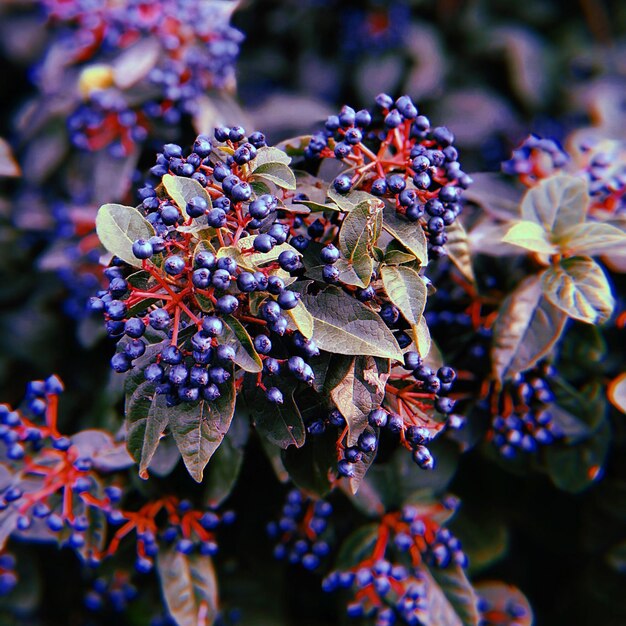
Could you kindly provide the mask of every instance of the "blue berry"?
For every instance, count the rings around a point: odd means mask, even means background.
[[[284,400],[282,392],[276,387],[269,388],[266,393],[266,396],[269,402],[276,404],[283,404]]]
[[[325,264],[332,264],[336,262],[340,256],[340,252],[333,244],[329,244],[323,248],[320,253],[320,257],[321,261]]]
[[[139,259],[147,259],[151,257],[154,253],[152,244],[148,241],[143,239],[138,239],[133,243],[132,247],[132,251],[135,257]]]

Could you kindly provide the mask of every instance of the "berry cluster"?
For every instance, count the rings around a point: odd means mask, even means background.
[[[135,599],[138,593],[137,589],[131,582],[130,577],[127,572],[121,571],[115,571],[110,579],[100,577],[94,580],[91,590],[86,593],[84,601],[86,608],[95,612],[105,610],[110,607],[114,612],[121,613],[127,608],[128,603]]]
[[[138,112],[129,107],[121,93],[106,91],[96,91],[91,96],[88,102],[81,103],[71,114],[68,118],[67,123],[71,141],[79,150],[96,151],[106,149],[113,158],[122,158],[129,155],[137,144],[144,142],[149,135],[150,121],[144,111]]]
[[[4,404],[0,406],[0,426],[7,449],[6,455],[11,465],[11,478],[0,492],[0,510],[15,512],[5,518],[14,521],[9,533],[29,538],[30,534],[55,540],[79,553],[85,561],[95,566],[104,558],[114,554],[125,537],[134,530],[137,537],[136,570],[143,573],[151,570],[160,545],[172,545],[183,554],[195,552],[212,556],[218,550],[214,532],[220,525],[234,522],[234,515],[231,511],[220,515],[209,509],[203,511],[194,509],[190,501],[168,496],[147,503],[136,511],[121,509],[124,491],[107,477],[112,473],[128,467],[132,463],[125,453],[117,465],[105,460],[114,456],[115,444],[101,431],[83,431],[71,439],[60,434],[57,429],[58,394],[63,389],[59,379],[53,376],[45,381],[35,381],[29,384],[24,410],[12,410]],[[117,529],[106,546],[106,521]],[[100,462],[99,452],[102,448],[104,436],[110,446]],[[44,424],[35,423],[40,417],[45,420]]]
[[[626,148],[623,141],[606,140],[593,143],[583,144],[579,148],[581,154],[577,164],[581,172],[586,178],[588,182],[588,189],[591,199],[590,212],[622,214],[626,209]]]
[[[78,321],[86,316],[88,299],[101,287],[103,280],[103,268],[99,260],[104,252],[95,232],[95,210],[82,206],[78,208],[61,201],[54,201],[51,207],[54,220],[54,234],[55,244],[50,253],[49,258],[42,261],[42,267],[55,271],[66,291],[63,307],[65,313]]]
[[[457,429],[464,425],[463,417],[452,413],[455,403],[447,394],[456,378],[456,373],[452,367],[442,366],[436,372],[426,365],[416,351],[405,352],[404,368],[413,372],[408,375],[393,370],[386,384],[384,405],[371,411],[368,417],[369,427],[360,434],[355,445],[347,446],[342,443],[348,432],[346,427],[338,440],[339,457],[338,475],[350,478],[356,475],[356,464],[362,461],[365,455],[375,452],[378,446],[378,436],[380,429],[385,429],[393,435],[399,436],[401,444],[411,451],[414,462],[422,469],[433,469],[436,462],[426,445],[446,427]],[[336,426],[345,427],[345,422],[339,411],[333,410],[326,421]],[[309,433],[320,434],[324,430],[325,422],[321,420],[316,420],[309,425]],[[441,415],[441,421],[433,420],[433,414]]]
[[[158,553],[161,545],[172,546],[182,554],[198,553],[204,556],[214,556],[218,550],[214,531],[221,525],[233,523],[235,516],[231,510],[220,515],[209,509],[202,511],[194,509],[192,503],[187,500],[181,500],[173,496],[168,496],[147,503],[137,511],[114,511],[109,516],[109,522],[119,526],[108,547],[106,555],[114,554],[123,538],[133,531],[136,533],[137,541],[135,568],[139,573],[148,573],[154,568],[154,558]]]
[[[471,178],[461,170],[453,135],[446,127],[432,127],[427,117],[420,115],[409,96],[402,96],[395,101],[386,94],[380,94],[376,99],[379,115],[374,116],[367,110],[356,111],[345,105],[339,114],[328,117],[324,130],[313,135],[304,153],[310,159],[335,158],[350,168],[349,172],[340,174],[333,182],[334,191],[346,195],[352,190],[364,190],[391,203],[397,212],[413,222],[419,222],[427,234],[430,253],[434,259],[445,254],[444,245],[447,240],[446,227],[453,223],[461,210],[460,191],[471,184]]]
[[[354,572],[332,572],[323,582],[323,589],[329,592],[344,588],[355,588],[355,599],[347,605],[347,615],[352,618],[373,618],[376,626],[391,626],[395,624],[404,624],[415,626],[422,625],[428,611],[427,590],[423,576],[419,570],[411,572],[401,565],[394,565],[383,558],[371,564],[364,565]]]
[[[323,559],[330,554],[330,544],[323,538],[327,533],[329,517],[332,513],[333,509],[331,504],[323,500],[313,501],[298,490],[292,490],[287,495],[282,511],[282,517],[276,522],[270,522],[267,528],[268,536],[278,541],[274,551],[274,556],[281,560],[285,559],[292,564],[300,564],[308,570],[315,570]]]
[[[6,448],[6,456],[11,464],[12,478],[0,493],[0,509],[13,511],[14,525],[12,531],[27,536],[31,533],[48,536],[80,552],[86,560],[96,563],[100,560],[99,544],[104,539],[102,521],[104,514],[109,514],[122,495],[119,487],[103,484],[101,472],[96,469],[94,457],[80,451],[93,447],[63,436],[57,429],[58,394],[64,389],[59,379],[53,376],[44,381],[34,381],[29,384],[23,410],[11,410],[5,405],[0,406],[0,429]]]
[[[534,453],[542,446],[548,445],[563,437],[563,432],[553,418],[551,407],[555,398],[550,386],[550,379],[553,374],[552,368],[544,362],[535,368],[517,376],[516,380],[506,386],[499,395],[495,394],[492,399],[493,409],[492,430],[489,436],[503,457],[512,459],[519,452]]]
[[[520,177],[525,184],[531,185],[565,167],[571,159],[559,143],[552,139],[542,138],[536,135],[531,134],[513,151],[510,159],[502,163],[502,170],[508,174]]]
[[[354,601],[348,605],[348,614],[352,617],[375,617],[375,623],[384,626],[395,624],[422,624],[428,605],[426,601],[428,591],[422,568],[426,565],[444,569],[454,565],[467,567],[467,558],[461,550],[460,542],[446,529],[439,526],[434,518],[450,507],[455,508],[457,502],[447,502],[441,505],[431,505],[419,507],[407,505],[399,512],[386,514],[381,521],[376,542],[371,555],[347,571],[334,571],[323,581],[323,590],[328,591],[344,588],[352,588],[355,594]],[[411,563],[410,568],[397,564],[395,559],[386,557],[390,552],[407,555]]]
[[[405,353],[403,369],[411,371],[410,376],[393,370],[386,387],[385,407],[389,410],[381,409],[370,414],[369,421],[371,425],[386,426],[389,431],[400,436],[401,443],[412,452],[414,462],[423,469],[433,469],[434,459],[427,447],[428,442],[438,435],[447,426],[453,429],[461,428],[464,423],[462,416],[454,414],[455,401],[448,396],[456,377],[456,371],[448,366],[442,366],[435,371],[425,364],[417,352],[409,351]],[[434,420],[433,415],[440,417]]]
[[[542,138],[531,134],[512,154],[512,158],[501,165],[505,173],[518,177],[526,186],[533,186],[540,180],[565,170],[584,178],[588,185],[588,191],[591,198],[590,212],[599,212],[622,213],[626,208],[626,153],[622,142],[611,140],[584,142],[577,146],[577,150],[574,157],[570,156],[555,140]]]
[[[230,89],[235,84],[234,68],[243,34],[229,25],[232,8],[218,6],[214,3],[191,4],[183,0],[167,0],[156,4],[140,0],[125,0],[121,2],[110,0],[82,0],[70,3],[60,0],[41,0],[53,28],[67,56],[66,63],[83,68],[79,80],[79,88],[86,100],[69,118],[70,137],[77,147],[97,151],[107,146],[113,156],[123,156],[129,153],[134,144],[145,140],[155,122],[176,125],[184,114],[192,114],[196,111],[198,99],[210,89]],[[153,64],[137,77],[143,89],[128,90],[128,86],[119,80],[111,57],[116,54],[132,54],[134,46],[145,57],[155,56]]]
[[[165,146],[151,172],[154,176],[172,175],[195,180],[195,190],[180,207],[166,192],[167,182],[157,188],[149,185],[141,189],[143,212],[156,235],[133,242],[132,253],[142,266],[142,272],[132,274],[125,264],[114,265],[105,271],[110,287],[91,300],[91,309],[104,311],[108,334],[119,341],[119,348],[111,363],[116,372],[127,372],[146,352],[147,345],[152,343],[150,355],[140,361],[146,377],[170,405],[202,399],[212,402],[220,396],[220,386],[233,377],[232,364],[240,365],[241,336],[252,330],[245,349],[262,367],[257,381],[270,402],[281,403],[284,395],[273,383],[280,372],[288,372],[297,380],[311,385],[315,374],[306,360],[319,354],[317,346],[289,325],[289,312],[298,305],[300,294],[287,288],[302,266],[299,252],[287,242],[293,218],[277,196],[266,193],[256,196],[251,189],[251,163],[266,144],[260,132],[246,137],[242,127],[215,129],[216,147],[207,136],[197,137],[192,153],[183,158],[181,147],[172,143]],[[201,232],[209,233],[209,238],[197,236]]]
[[[12,591],[17,584],[18,580],[15,570],[16,565],[16,561],[13,555],[5,552],[5,553],[0,554],[0,597],[6,595]]]

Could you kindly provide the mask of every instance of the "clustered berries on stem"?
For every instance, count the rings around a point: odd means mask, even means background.
[[[229,512],[219,515],[210,509],[196,510],[190,501],[173,496],[165,496],[146,503],[137,511],[123,509],[124,490],[119,483],[119,471],[131,465],[128,455],[123,455],[121,466],[110,466],[100,459],[98,452],[105,438],[107,447],[116,448],[109,436],[99,431],[84,431],[71,438],[61,435],[57,428],[58,395],[63,389],[61,382],[55,375],[43,381],[29,383],[24,410],[11,410],[7,405],[0,405],[0,428],[11,470],[11,480],[0,490],[0,510],[13,525],[8,534],[16,534],[27,539],[30,533],[46,536],[79,553],[84,561],[95,567],[105,558],[113,556],[124,538],[132,531],[136,532],[137,572],[144,573],[150,571],[160,546],[170,545],[183,554],[194,552],[210,557],[217,552],[215,530],[222,524],[232,523],[235,514]],[[9,555],[1,555],[0,560],[0,585],[5,581],[5,591],[11,590],[13,577]],[[108,535],[105,521],[117,529]]]
[[[536,453],[540,448],[564,437],[563,431],[553,418],[551,410],[555,397],[550,385],[550,379],[554,372],[548,364],[544,362],[538,366],[517,376],[515,380],[507,383],[499,393],[495,389],[486,402],[490,404],[492,417],[491,430],[488,437],[504,458],[513,458],[519,453]]]
[[[331,547],[326,538],[328,527],[328,519],[333,511],[332,505],[324,500],[313,501],[301,492],[295,489],[287,494],[282,511],[282,517],[276,522],[270,522],[267,527],[268,536],[277,541],[274,551],[275,558],[288,561],[291,565],[301,563],[305,569],[314,570],[318,568],[322,560],[330,554]]]
[[[366,191],[391,203],[397,212],[412,222],[419,222],[427,234],[430,256],[436,258],[445,254],[446,228],[453,224],[461,210],[460,191],[471,185],[471,178],[461,170],[453,134],[445,127],[432,127],[428,118],[419,114],[410,97],[405,95],[394,101],[388,94],[381,94],[375,99],[378,109],[373,116],[368,110],[357,111],[345,105],[339,114],[328,117],[324,131],[313,134],[304,154],[310,159],[335,158],[350,169],[336,177],[332,185],[337,193],[346,194],[354,190]]]
[[[142,272],[129,275],[127,266],[108,268],[109,288],[91,301],[91,308],[104,310],[109,335],[119,340],[120,348],[112,360],[113,370],[126,373],[155,341],[143,339],[156,331],[161,348],[145,365],[144,375],[171,405],[203,399],[213,403],[221,394],[220,387],[231,378],[233,362],[238,363],[237,344],[228,341],[245,327],[251,332],[254,349],[263,364],[257,383],[271,403],[283,403],[283,393],[274,383],[282,371],[291,373],[296,380],[310,384],[315,376],[305,359],[320,353],[314,343],[289,326],[287,314],[298,305],[299,294],[287,288],[301,265],[299,252],[287,242],[294,220],[279,198],[267,193],[252,199],[252,172],[248,164],[266,144],[262,133],[252,133],[248,138],[241,127],[215,129],[216,148],[207,136],[197,137],[192,153],[183,158],[181,147],[168,143],[151,171],[153,176],[175,175],[195,181],[199,195],[192,195],[181,208],[158,187],[147,186],[141,190],[142,208],[156,235],[132,242],[132,254],[141,262]],[[285,349],[297,354],[284,358]]]
[[[243,34],[229,25],[232,8],[220,8],[212,3],[195,5],[179,0],[165,0],[156,4],[137,0],[91,2],[86,0],[68,3],[61,0],[41,0],[58,45],[63,48],[67,64],[80,68],[78,87],[84,100],[67,119],[71,140],[78,148],[93,151],[107,149],[113,157],[123,157],[131,153],[135,145],[144,142],[154,131],[154,125],[176,126],[185,115],[194,114],[209,89],[228,90],[234,86],[234,68]],[[116,66],[124,56],[137,54],[153,62],[128,85]],[[119,55],[111,61],[112,53]]]
[[[330,591],[344,588],[353,590],[354,598],[347,608],[348,615],[355,618],[366,617],[375,618],[377,625],[384,626],[400,623],[419,626],[429,610],[427,598],[429,584],[425,574],[424,566],[445,569],[451,567],[467,567],[468,562],[458,539],[436,521],[437,517],[456,507],[456,502],[447,501],[442,504],[413,506],[408,504],[400,511],[384,515],[380,523],[376,541],[370,555],[348,570],[330,572],[323,582],[323,590]]]

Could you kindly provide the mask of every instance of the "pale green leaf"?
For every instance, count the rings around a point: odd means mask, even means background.
[[[296,178],[289,166],[282,163],[266,163],[257,167],[256,167],[252,175],[255,179],[267,180],[284,189],[291,190],[296,190]]]
[[[555,306],[564,312],[570,317],[588,323],[596,324],[608,320],[612,313],[615,304],[610,285],[604,272],[596,262],[586,257],[573,257],[562,260],[559,264],[545,270],[542,276],[542,286],[545,297]]]
[[[336,191],[332,184],[328,189],[327,196],[333,202],[344,212],[350,212],[357,206],[364,202],[378,200],[375,196],[363,191],[351,191],[347,194],[341,194]]]
[[[521,221],[511,226],[502,239],[503,242],[515,245],[534,252],[550,255],[558,252],[558,248],[550,242],[549,235],[541,225],[531,221]]]
[[[213,623],[218,614],[218,599],[217,580],[212,561],[210,557],[197,554],[187,555],[180,553],[174,545],[159,550],[157,557],[157,568],[163,596],[169,613],[178,626],[197,626],[202,623],[209,624]]]
[[[397,215],[393,207],[386,206],[384,210],[383,219],[383,228],[396,239],[417,258],[421,265],[426,265],[428,258],[426,237],[419,223],[410,222],[404,218]]]
[[[543,180],[527,191],[522,201],[521,208],[522,219],[534,222],[542,226],[545,231],[558,236],[567,229],[584,221],[589,201],[586,182],[582,178],[560,173]]]
[[[495,374],[499,380],[506,380],[529,368],[543,357],[548,354],[561,335],[567,318],[562,312],[543,297],[540,281],[537,276],[530,276],[505,300],[501,308],[493,330],[492,362]]]
[[[313,337],[320,349],[337,354],[377,356],[401,361],[403,357],[396,339],[380,317],[368,307],[336,287],[330,287],[315,295],[306,294],[302,295],[302,302],[314,319],[314,328]]]
[[[365,286],[369,285],[373,268],[373,248],[380,234],[382,222],[382,211],[383,203],[378,199],[364,201],[358,205],[344,218],[339,235],[339,247],[343,255],[352,267]]]
[[[457,219],[450,225],[446,229],[447,241],[445,245],[449,258],[465,278],[471,283],[475,283],[475,277],[472,265],[472,261],[469,243],[467,234],[461,222]]]
[[[99,210],[96,219],[96,231],[101,243],[108,251],[134,267],[142,268],[142,261],[135,256],[132,251],[132,245],[138,239],[148,239],[155,234],[152,226],[142,215],[138,210],[132,207],[116,204],[104,204]]]
[[[267,264],[275,262],[283,251],[291,251],[300,256],[300,253],[287,242],[275,246],[270,251],[265,253],[257,252],[253,247],[253,243],[257,235],[240,238],[236,246],[229,246],[221,247],[217,252],[217,258],[230,257],[237,261],[238,265],[246,269],[255,271]]]
[[[427,297],[427,287],[417,272],[408,267],[402,266],[383,266],[381,270],[381,276],[384,288],[390,300],[400,311],[413,330],[414,340],[417,344],[417,327],[422,317]]]
[[[308,339],[312,337],[314,326],[314,322],[313,318],[301,301],[299,301],[296,307],[287,311],[287,315],[293,322],[296,328]]]
[[[230,345],[235,351],[235,355],[234,362],[242,369],[247,372],[254,373],[258,373],[262,371],[262,361],[255,348],[252,340],[245,327],[234,317],[229,315],[222,316],[225,325],[221,343]]]
[[[186,211],[186,207],[192,198],[197,197],[203,198],[207,202],[209,210],[212,206],[211,199],[205,188],[196,180],[191,178],[180,176],[174,176],[170,174],[165,174],[162,179],[163,185],[167,193],[174,201],[186,219],[189,217]]]
[[[574,255],[579,255],[594,256],[617,249],[624,249],[626,242],[626,233],[616,227],[606,223],[592,222],[578,224],[566,230],[558,237],[557,244],[562,251]]]

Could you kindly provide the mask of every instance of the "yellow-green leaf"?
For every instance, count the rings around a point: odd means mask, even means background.
[[[558,237],[557,244],[561,250],[570,254],[592,256],[602,254],[608,251],[623,248],[626,243],[626,233],[620,229],[607,223],[591,222],[578,224],[566,230]]]
[[[141,268],[143,263],[132,253],[132,245],[138,239],[148,239],[154,235],[154,230],[152,226],[142,215],[138,210],[132,207],[116,204],[104,204],[99,210],[96,219],[96,231],[102,245],[111,253],[117,256],[130,265]]]
[[[525,194],[521,206],[522,219],[534,222],[542,226],[544,230],[557,236],[570,227],[584,221],[589,201],[586,182],[578,177],[560,173],[543,180]]]
[[[534,252],[551,255],[558,252],[558,248],[549,241],[548,234],[541,225],[531,221],[522,221],[512,225],[502,239],[503,242],[515,245]]]
[[[495,324],[493,334],[492,360],[495,375],[501,380],[511,378],[530,367],[549,352],[560,337],[567,318],[562,312],[543,297],[540,280],[537,276],[530,276],[504,301]]]
[[[542,283],[543,293],[550,302],[569,316],[580,321],[594,324],[604,322],[611,316],[615,302],[611,291],[611,287],[601,267],[592,259],[585,257],[573,257],[561,260],[559,264],[546,269],[542,275]]]
[[[400,311],[413,330],[415,343],[417,343],[418,325],[422,317],[427,297],[427,287],[417,272],[406,266],[383,266],[380,271],[385,291],[391,301]]]
[[[162,179],[163,185],[167,193],[174,201],[186,219],[189,217],[186,211],[186,207],[190,200],[195,197],[202,197],[207,203],[209,209],[212,206],[211,199],[205,188],[196,180],[191,178],[180,176],[174,176],[169,174],[165,174]]]

